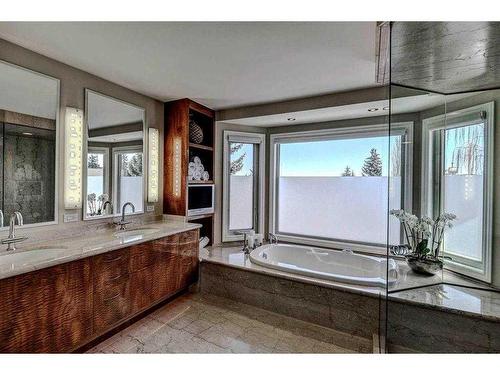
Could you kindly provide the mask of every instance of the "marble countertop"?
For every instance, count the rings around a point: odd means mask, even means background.
[[[18,243],[15,252],[8,252],[4,249],[0,250],[0,279],[1,279],[57,265],[138,244],[201,227],[201,225],[179,221],[163,220],[135,226],[128,227],[126,231],[121,232],[111,228],[83,235],[28,244]],[[136,229],[147,229],[145,233],[131,232]]]
[[[451,312],[462,315],[466,315],[491,320],[496,322],[500,322],[500,291],[478,289],[464,286],[445,284],[439,284],[420,288],[390,293],[389,298],[396,301],[421,305],[431,308]]]

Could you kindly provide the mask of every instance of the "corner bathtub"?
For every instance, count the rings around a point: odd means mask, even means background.
[[[250,253],[250,262],[266,267],[297,274],[335,281],[361,285],[376,286],[386,286],[387,258],[382,258],[356,254],[351,251],[328,250],[297,245],[279,244],[269,244],[257,248]],[[397,281],[397,264],[393,259],[389,259],[389,285]]]

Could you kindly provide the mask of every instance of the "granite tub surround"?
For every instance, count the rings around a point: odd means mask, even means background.
[[[435,309],[428,306],[408,303],[408,301],[397,301],[389,298],[387,309],[387,347],[389,352],[412,352],[435,353],[500,353],[500,322],[489,320],[468,314],[458,313],[452,313],[448,311]]]
[[[91,226],[79,227],[73,232],[65,230],[59,238],[57,230],[52,233],[55,239],[47,241],[33,240],[19,243],[16,252],[6,252],[3,248],[0,252],[0,279],[2,279],[53,266],[77,260],[150,241],[186,231],[199,228],[200,224],[194,224],[177,221],[168,221],[161,220],[127,226],[127,231],[118,231],[116,227],[108,223],[95,225],[92,232]],[[29,236],[29,230],[23,234]]]
[[[91,349],[86,353],[295,353],[338,353],[369,352],[371,343],[364,339],[355,339],[349,336],[335,331],[237,302],[212,295],[203,295],[192,293],[180,297]]]
[[[350,289],[318,281],[308,280],[300,276],[289,274],[285,277],[276,271],[269,272],[243,265],[235,266],[236,259],[241,259],[239,254],[226,249],[222,253],[232,257],[233,262],[229,264],[210,260],[206,257],[202,258],[200,266],[200,289],[202,294],[213,294],[315,324],[356,337],[360,337],[371,341],[374,335],[379,335],[379,312],[385,302],[383,294],[378,291],[368,291],[354,288]]]

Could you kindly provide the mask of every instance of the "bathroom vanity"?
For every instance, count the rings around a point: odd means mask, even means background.
[[[55,264],[47,267],[49,263],[37,264],[34,256],[30,265],[23,261],[19,262],[12,254],[2,256],[13,257],[11,267],[4,267],[0,273],[0,353],[55,353],[72,352],[132,319],[136,316],[184,290],[198,278],[198,255],[199,225],[181,223],[173,224],[156,224],[157,232],[140,235],[132,234],[128,237],[117,238],[117,232],[106,233],[84,246],[84,239],[70,239],[65,242],[74,244],[66,250],[64,257],[47,260]],[[29,266],[39,268],[29,271]],[[16,275],[4,277],[10,273]]]

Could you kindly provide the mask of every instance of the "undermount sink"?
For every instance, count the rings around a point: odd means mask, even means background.
[[[119,231],[114,233],[114,236],[118,238],[130,237],[141,236],[145,236],[153,234],[159,231],[161,229],[155,228],[135,228],[137,229],[121,230]]]
[[[12,264],[21,265],[29,263],[34,261],[37,262],[54,259],[61,255],[65,254],[67,252],[67,248],[63,247],[58,247],[45,246],[24,250],[20,250],[11,252],[3,251],[0,252],[0,265],[7,264]]]

